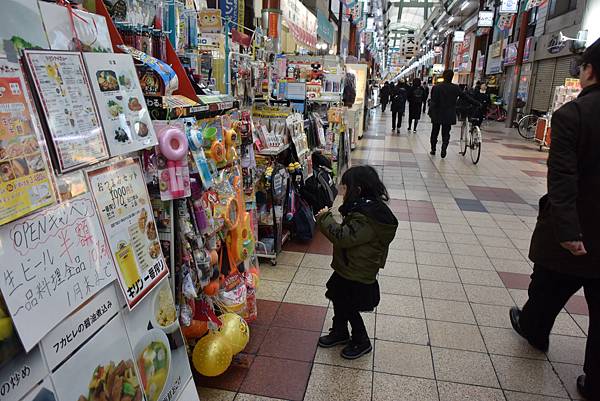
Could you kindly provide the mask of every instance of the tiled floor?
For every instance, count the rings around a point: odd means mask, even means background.
[[[428,122],[421,121],[418,134],[389,135],[390,114],[378,115],[352,155],[354,164],[371,164],[381,173],[391,196],[390,207],[401,222],[396,237],[391,245],[387,265],[380,273],[381,303],[374,313],[363,314],[375,351],[357,361],[346,361],[339,356],[339,349],[316,349],[317,337],[331,326],[332,308],[324,296],[326,282],[330,274],[331,246],[319,232],[309,244],[288,243],[274,267],[263,263],[259,299],[259,319],[251,327],[251,342],[242,358],[219,379],[198,378],[202,400],[219,400],[407,401],[529,401],[578,399],[574,383],[581,370],[588,320],[586,303],[581,293],[574,296],[557,319],[548,354],[535,351],[512,331],[507,308],[526,301],[531,265],[527,258],[529,241],[537,212],[537,200],[545,190],[545,154],[499,125],[487,125],[483,127],[484,141],[481,161],[477,166],[458,154],[458,129],[454,130],[448,158],[429,157]]]

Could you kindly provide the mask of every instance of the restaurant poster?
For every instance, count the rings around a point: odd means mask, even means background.
[[[119,281],[129,308],[134,308],[169,272],[162,252],[152,208],[141,167],[137,159],[129,158],[87,173],[91,192],[93,193],[118,274]]]
[[[0,400],[5,401],[19,401],[47,376],[49,372],[44,362],[40,349],[36,347],[27,353],[20,347],[18,353],[13,357],[0,365]],[[43,397],[41,401],[47,401]],[[52,401],[52,399],[47,400]]]
[[[36,92],[49,138],[56,169],[61,173],[68,172],[107,159],[109,155],[100,121],[96,111],[92,90],[87,77],[81,53],[35,50],[25,50],[24,56]]]
[[[157,139],[132,58],[129,54],[83,53],[88,72],[94,92],[100,116],[111,156],[117,156],[157,145]]]
[[[178,399],[188,381],[192,378],[192,374],[184,340],[180,327],[169,281],[164,279],[133,311],[123,311],[126,329],[133,351],[146,401],[174,401]]]
[[[97,211],[90,194],[86,194],[66,202],[46,208],[37,213],[0,227],[0,270],[3,274],[0,278],[0,289],[4,297],[9,312],[25,350],[29,351],[55,326],[104,287],[113,281],[116,275],[113,260],[101,227]]]
[[[25,83],[18,64],[0,60],[0,203],[2,207],[0,211],[0,225],[10,222],[41,208],[55,203],[54,193],[45,155],[40,146],[39,141],[41,137],[29,103]]]
[[[143,401],[141,386],[130,344],[127,338],[122,316],[119,312],[108,323],[52,374],[52,380],[55,386],[59,401],[133,400],[138,401]]]

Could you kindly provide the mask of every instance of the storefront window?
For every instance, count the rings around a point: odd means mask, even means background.
[[[551,19],[560,16],[576,9],[577,0],[550,0],[549,9],[549,18]]]

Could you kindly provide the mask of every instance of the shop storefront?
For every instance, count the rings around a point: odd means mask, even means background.
[[[521,71],[518,90],[517,91],[517,98],[526,103],[529,98],[529,90],[531,82],[533,64],[531,62],[534,49],[535,38],[531,37],[526,38],[523,56],[523,64],[521,67]],[[505,83],[503,93],[503,97],[507,104],[511,104],[510,94],[511,94],[513,78],[517,68],[515,65],[517,58],[518,46],[518,42],[512,42],[505,48],[503,65],[505,73],[504,76]]]

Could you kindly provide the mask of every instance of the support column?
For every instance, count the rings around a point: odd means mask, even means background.
[[[280,53],[281,44],[280,46],[281,24],[281,17],[280,0],[262,0],[262,24],[264,29],[266,30],[267,36],[273,40],[273,50],[275,54]]]
[[[521,14],[521,22],[519,30],[519,36],[517,57],[513,75],[510,96],[510,102],[508,105],[508,114],[505,125],[509,129],[512,125],[516,110],[516,98],[521,75],[527,31],[529,13],[528,9]]]
[[[451,69],[450,68],[451,58],[453,47],[453,34],[449,34],[447,37],[445,49],[445,62],[444,60],[445,70]]]

